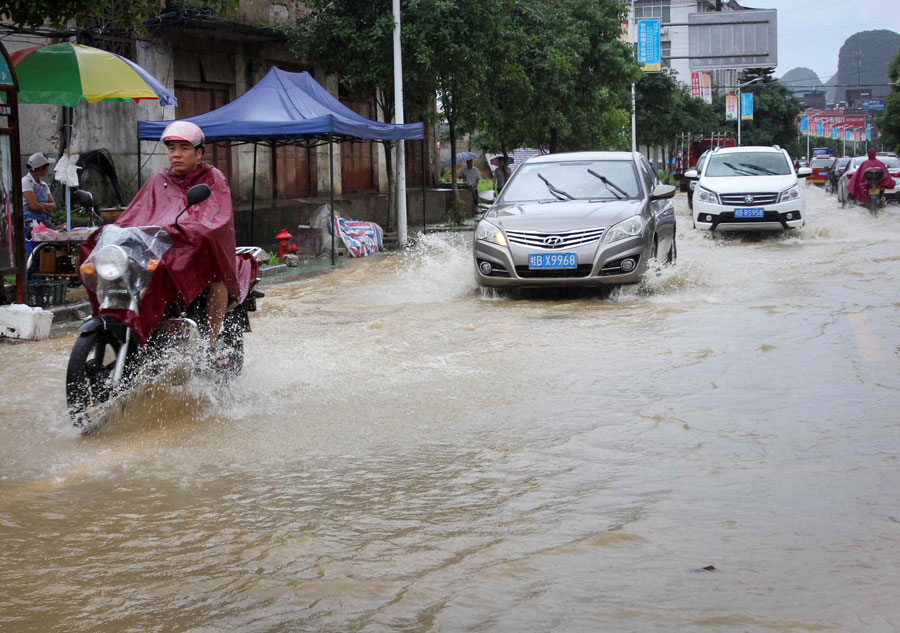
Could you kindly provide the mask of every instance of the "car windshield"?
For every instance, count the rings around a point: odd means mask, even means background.
[[[832,165],[833,159],[827,159],[817,158],[812,161],[811,166],[813,168],[817,168],[828,167]]]
[[[531,201],[628,199],[638,198],[641,194],[633,162],[629,160],[591,160],[573,161],[526,163],[517,169],[501,194],[499,202],[504,203],[527,202]]]
[[[715,153],[710,157],[706,171],[705,177],[790,175],[793,170],[781,152],[735,152],[733,153]]]

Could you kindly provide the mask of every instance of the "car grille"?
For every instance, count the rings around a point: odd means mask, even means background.
[[[765,205],[774,204],[778,198],[779,193],[741,193],[737,194],[718,194],[723,205],[747,206],[748,205]],[[745,196],[752,196],[753,200],[748,202]]]
[[[573,269],[538,269],[532,270],[525,266],[516,266],[516,273],[519,278],[527,279],[548,278],[581,278],[590,276],[592,265],[580,265]]]
[[[510,243],[536,248],[555,250],[579,247],[600,240],[606,228],[589,229],[561,232],[512,231],[507,230],[506,235]],[[547,243],[548,239],[551,243]]]

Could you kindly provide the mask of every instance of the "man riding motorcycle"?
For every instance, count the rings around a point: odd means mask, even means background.
[[[848,184],[848,191],[858,202],[865,203],[869,201],[868,184],[865,177],[866,170],[872,168],[877,168],[881,169],[883,175],[879,185],[883,190],[893,189],[895,184],[889,173],[887,166],[881,161],[876,158],[876,151],[873,147],[868,150],[868,159],[859,165]]]
[[[179,300],[188,306],[208,288],[207,310],[210,348],[213,362],[219,362],[216,347],[229,297],[238,302],[244,301],[258,272],[258,262],[248,255],[235,255],[235,234],[230,189],[224,175],[216,168],[200,161],[204,152],[204,135],[199,126],[187,121],[173,121],[163,132],[161,139],[167,146],[170,166],[153,175],[143,186],[115,224],[120,227],[160,226],[172,237],[173,243],[160,260],[150,283],[142,295],[140,313],[123,309],[100,309],[95,291],[87,287],[94,314],[115,316],[126,326],[134,329],[143,345],[160,321],[166,308]],[[197,184],[207,184],[211,190],[210,198],[191,207],[178,219],[179,214],[185,209],[188,189]],[[81,261],[86,261],[98,240],[99,230],[81,246]]]

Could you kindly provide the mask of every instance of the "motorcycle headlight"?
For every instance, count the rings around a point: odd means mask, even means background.
[[[795,185],[781,193],[779,198],[779,202],[787,202],[799,199],[801,195],[799,185]]]
[[[613,226],[606,235],[606,242],[613,242],[632,237],[641,235],[643,228],[643,220],[641,216],[635,215]]]
[[[481,240],[491,242],[504,247],[508,245],[504,234],[500,229],[486,220],[482,220],[477,225],[475,234],[476,240]]]
[[[94,258],[97,274],[104,279],[111,280],[117,279],[123,276],[127,270],[128,264],[128,258],[125,252],[121,247],[115,245],[111,245],[103,248]]]
[[[716,193],[702,187],[698,186],[696,188],[696,194],[700,201],[710,203],[719,204],[718,197]]]

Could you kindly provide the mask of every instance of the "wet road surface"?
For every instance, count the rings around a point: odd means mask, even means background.
[[[861,209],[841,209],[818,189],[809,188],[809,224],[796,234],[719,240],[692,230],[684,198],[677,199],[679,262],[641,285],[602,295],[513,298],[482,295],[473,284],[468,235],[429,235],[411,253],[364,260],[314,280],[270,286],[248,336],[245,373],[226,390],[201,381],[142,389],[115,408],[98,432],[82,438],[70,427],[64,404],[64,371],[75,330],[59,328],[48,342],[0,345],[2,451],[0,455],[0,631],[59,631],[895,631],[900,621],[900,206],[873,220]]]

